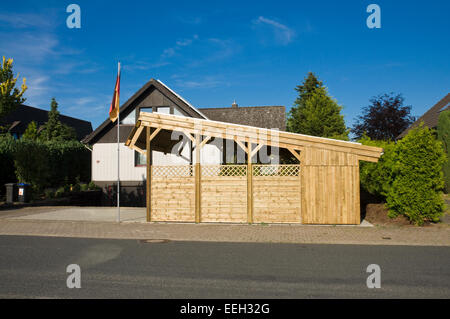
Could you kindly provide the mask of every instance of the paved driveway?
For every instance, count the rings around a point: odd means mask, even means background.
[[[44,220],[67,221],[80,221],[103,222],[115,222],[117,219],[117,207],[28,207],[26,208],[0,212],[0,218],[27,220]],[[146,209],[139,207],[122,207],[120,210],[120,220],[123,222],[146,222]]]
[[[117,222],[117,207],[78,207],[74,206],[66,207],[54,207],[48,206],[46,207],[29,207],[10,210],[0,211],[0,219],[3,218],[21,220],[42,220],[65,221],[78,221],[101,222]],[[131,222],[146,223],[146,207],[120,207],[120,222]],[[373,225],[364,220],[360,225],[348,225],[352,227],[372,227]],[[228,223],[220,223],[224,225]]]

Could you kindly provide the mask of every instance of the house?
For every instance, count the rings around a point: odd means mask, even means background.
[[[147,221],[269,223],[342,224],[360,224],[359,181],[359,161],[377,162],[382,153],[381,148],[362,145],[358,143],[285,132],[285,108],[281,106],[255,107],[240,107],[234,102],[230,108],[196,108],[160,81],[152,79],[148,82],[120,107],[120,126],[107,119],[93,132],[82,141],[92,147],[92,180],[104,190],[106,204],[115,204],[118,167],[120,163],[121,206],[139,205],[147,208]],[[286,153],[295,159],[295,163],[282,163]],[[120,142],[117,146],[118,132]]]
[[[416,127],[423,122],[425,126],[435,129],[437,128],[439,116],[441,112],[446,110],[450,108],[450,92],[438,102],[413,123],[404,131],[396,139],[402,139],[411,129]]]
[[[34,121],[37,123],[38,131],[42,129],[43,125],[48,121],[48,113],[49,111],[25,105],[19,105],[16,109],[3,118],[1,122],[8,126],[8,131],[17,139],[21,137],[31,122]],[[92,132],[92,127],[91,122],[59,114],[59,119],[62,123],[75,129],[78,141],[84,138]]]
[[[121,204],[125,206],[145,206],[146,156],[125,146],[127,138],[134,127],[141,112],[168,114],[191,118],[220,121],[280,130],[285,130],[285,106],[266,106],[240,107],[235,103],[229,108],[196,108],[159,80],[151,79],[120,107],[120,124],[119,128],[120,146],[119,159],[117,155],[117,125],[108,118],[96,129],[81,142],[92,146],[92,180],[105,191],[105,204],[114,204],[117,179],[117,160],[120,164],[121,198]],[[192,143],[186,136],[178,132],[165,132],[159,134],[153,143],[152,156],[154,165],[164,166],[192,164],[194,159]],[[245,161],[245,155],[235,142],[216,139],[202,148],[202,163],[209,164],[237,163]],[[259,160],[278,161],[278,149],[264,147],[258,151]]]

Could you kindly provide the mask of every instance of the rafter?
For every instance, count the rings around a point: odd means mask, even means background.
[[[174,131],[182,131],[195,145],[195,140],[192,135],[199,134],[216,138],[228,139],[235,140],[238,145],[242,147],[243,142],[248,141],[252,143],[303,151],[303,148],[320,149],[337,152],[348,153],[358,156],[362,160],[377,161],[383,152],[381,148],[362,145],[357,143],[292,133],[242,125],[178,116],[155,113],[151,113],[141,112],[139,119],[142,125]],[[129,145],[132,139],[137,133],[137,128],[135,127],[130,135],[127,145]],[[248,155],[248,150],[244,145],[243,149]]]
[[[155,136],[161,131],[161,128],[157,128],[150,136],[149,138],[151,142]]]
[[[290,148],[286,148],[297,158],[298,161],[299,159],[299,162],[303,162],[302,161],[300,154],[294,149],[289,147]]]
[[[244,152],[248,154],[248,149],[241,141],[236,138],[234,138],[234,140],[244,151]]]
[[[201,149],[211,138],[211,136],[208,136],[200,143],[199,148]]]
[[[254,157],[253,156],[264,146],[264,144],[261,144],[257,145],[255,149],[253,149],[250,155],[250,159]]]

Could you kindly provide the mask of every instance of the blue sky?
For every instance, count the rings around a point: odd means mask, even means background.
[[[264,105],[285,105],[289,110],[297,95],[293,88],[300,83],[308,71],[314,71],[328,88],[331,95],[343,106],[346,123],[350,126],[372,96],[387,92],[403,93],[406,104],[412,105],[412,115],[420,115],[450,91],[450,36],[449,1],[331,1],[243,1],[74,1],[26,1],[2,3],[0,10],[0,54],[14,58],[15,71],[26,77],[29,86],[26,104],[48,109],[51,97],[58,99],[61,113],[91,121],[95,128],[107,117],[115,80],[118,59],[122,62],[121,103],[125,101],[151,78],[160,79],[194,105],[198,107],[229,107],[235,98],[240,106]],[[66,8],[71,2],[81,6],[81,29],[69,29],[66,25]],[[372,2],[381,7],[381,29],[368,29],[366,8]]]

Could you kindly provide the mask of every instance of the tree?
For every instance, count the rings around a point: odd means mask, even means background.
[[[329,96],[327,91],[322,82],[318,79],[314,73],[309,72],[302,85],[298,85],[295,89],[299,94],[294,103],[294,107],[289,111],[287,123],[287,130],[291,132],[310,135],[339,139],[348,140],[348,130],[345,125],[344,119],[340,112],[343,108],[338,105],[336,101]]]
[[[338,105],[338,103],[328,95],[326,88],[321,87],[315,89],[310,95],[302,104],[305,104],[297,111],[298,119],[296,122],[293,118],[292,122],[295,122],[296,133],[337,139],[348,140],[348,134],[349,132],[345,125],[344,117],[340,114],[342,107]]]
[[[304,101],[306,101],[317,88],[323,88],[323,82],[318,80],[317,76],[313,73],[312,72],[308,72],[308,74],[303,83],[303,85],[299,85],[294,89],[300,94],[294,103],[298,106],[302,106],[304,105]]]
[[[356,139],[360,139],[364,134],[374,140],[395,140],[407,127],[415,121],[414,117],[410,115],[411,106],[407,106],[403,105],[404,99],[401,94],[394,95],[393,93],[374,96],[370,101],[371,105],[363,108],[363,113],[357,120],[352,129],[352,133],[354,134]]]
[[[298,85],[295,89],[299,94],[299,95],[295,101],[293,106],[289,112],[287,122],[287,130],[291,132],[299,133],[299,123],[305,120],[301,111],[305,106],[306,101],[318,87],[322,89],[323,85],[322,81],[319,81],[315,74],[311,72],[309,72],[302,85]]]
[[[438,138],[443,145],[444,151],[447,156],[447,161],[443,165],[443,170],[445,186],[445,193],[450,194],[450,162],[449,158],[450,146],[450,110],[446,110],[441,112],[439,116],[437,128],[437,132]]]
[[[59,117],[58,104],[54,98],[52,98],[51,105],[51,109],[48,114],[48,121],[44,125],[41,135],[42,140],[47,141],[52,141],[54,140],[59,141],[63,141],[72,140],[76,139],[76,134],[74,129],[60,122]]]
[[[23,96],[27,88],[26,83],[26,79],[24,78],[20,89],[16,87],[16,85],[18,78],[18,74],[14,79],[13,68],[13,59],[6,59],[3,55],[3,60],[0,69],[0,119],[1,119],[8,114],[25,101],[25,97],[24,99]]]
[[[30,122],[22,137],[24,139],[33,140],[37,140],[38,138],[37,122],[33,121],[31,122]]]

